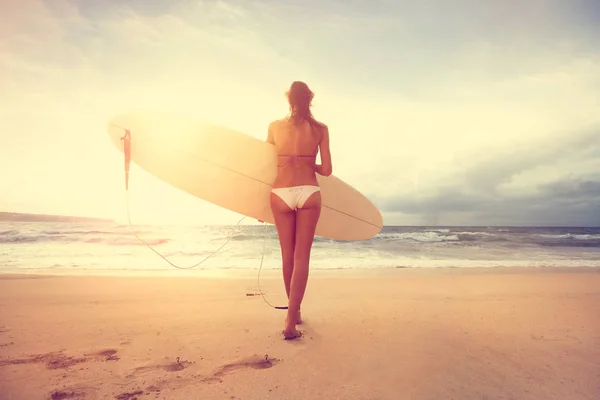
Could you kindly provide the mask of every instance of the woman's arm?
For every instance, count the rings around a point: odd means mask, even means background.
[[[319,146],[320,152],[321,164],[315,166],[315,171],[319,174],[324,176],[328,176],[332,174],[332,164],[331,157],[329,136],[328,127],[324,125],[323,132],[323,136],[321,142]]]

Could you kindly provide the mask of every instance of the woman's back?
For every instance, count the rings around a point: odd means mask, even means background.
[[[295,123],[291,118],[284,118],[284,119],[273,122],[271,128],[273,131],[277,153],[283,155],[287,154],[292,155],[307,155],[316,156],[318,152],[318,148],[322,134],[319,128],[314,126],[308,121],[304,120],[299,123]]]
[[[322,130],[323,126],[312,124],[306,120],[296,123],[290,117],[285,119],[274,121],[269,127],[269,132],[276,148],[278,160],[277,161],[278,168],[276,181],[274,183],[274,187],[286,187],[304,185],[317,185],[317,180],[315,171],[316,159],[323,134]]]

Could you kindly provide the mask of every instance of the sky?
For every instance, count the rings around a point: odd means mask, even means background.
[[[385,225],[471,225],[600,226],[600,2],[593,0],[535,0],[521,1],[469,0],[416,2],[412,0],[203,1],[179,0],[159,3],[139,0],[23,0],[1,2],[0,27],[0,211],[90,216],[122,220],[126,214],[122,156],[107,139],[107,122],[116,114],[139,108],[173,109],[265,139],[268,123],[287,114],[284,92],[293,80],[305,80],[314,92],[313,115],[329,126],[334,174],[362,192],[381,209]],[[133,166],[131,174],[131,203],[133,222],[190,223],[236,223],[240,216],[180,191]]]

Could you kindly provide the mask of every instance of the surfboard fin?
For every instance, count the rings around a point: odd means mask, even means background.
[[[123,150],[124,154],[125,181],[126,190],[128,190],[129,175],[131,156],[131,135],[129,130],[125,128],[125,135],[120,139],[124,141],[124,146]]]

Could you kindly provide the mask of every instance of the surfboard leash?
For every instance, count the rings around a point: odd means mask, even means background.
[[[131,133],[129,129],[118,127],[125,130],[125,135],[120,139],[124,141],[125,175],[126,203],[127,208],[128,226],[136,238],[143,244],[173,267],[179,269],[192,269],[198,267],[228,244],[232,239],[235,234],[235,230],[230,236],[227,241],[220,246],[217,250],[211,253],[198,263],[188,267],[183,267],[175,264],[140,237],[133,227],[131,219],[129,188],[129,175],[131,156]],[[233,227],[235,228],[246,218],[245,216]]]
[[[131,220],[129,186],[129,176],[131,156],[131,134],[130,130],[116,125],[111,125],[124,130],[126,134],[120,139],[124,141],[125,175],[126,207],[127,211],[128,225],[133,234],[139,241],[173,267],[179,269],[192,269],[199,266],[227,245],[233,238],[235,234],[235,229],[227,240],[216,250],[199,262],[189,267],[182,267],[175,264],[140,237],[134,228]],[[257,280],[259,292],[265,303],[274,309],[287,310],[288,306],[275,306],[267,300],[261,288],[260,281],[260,276],[263,264],[266,247],[267,224],[263,221],[264,228],[263,237],[263,247]],[[243,216],[237,223],[234,228],[238,227],[239,225],[247,216]]]
[[[135,230],[131,221],[130,208],[130,202],[129,193],[127,190],[126,194],[128,224],[135,237],[147,247],[168,263],[175,268],[180,269],[193,269],[199,266],[218,252],[228,244],[232,239],[235,235],[235,229],[229,237],[218,249],[211,253],[199,262],[198,263],[188,267],[179,266],[170,261],[168,258],[159,252],[152,246],[145,241],[139,236]],[[234,227],[235,228],[247,217],[243,216]]]

